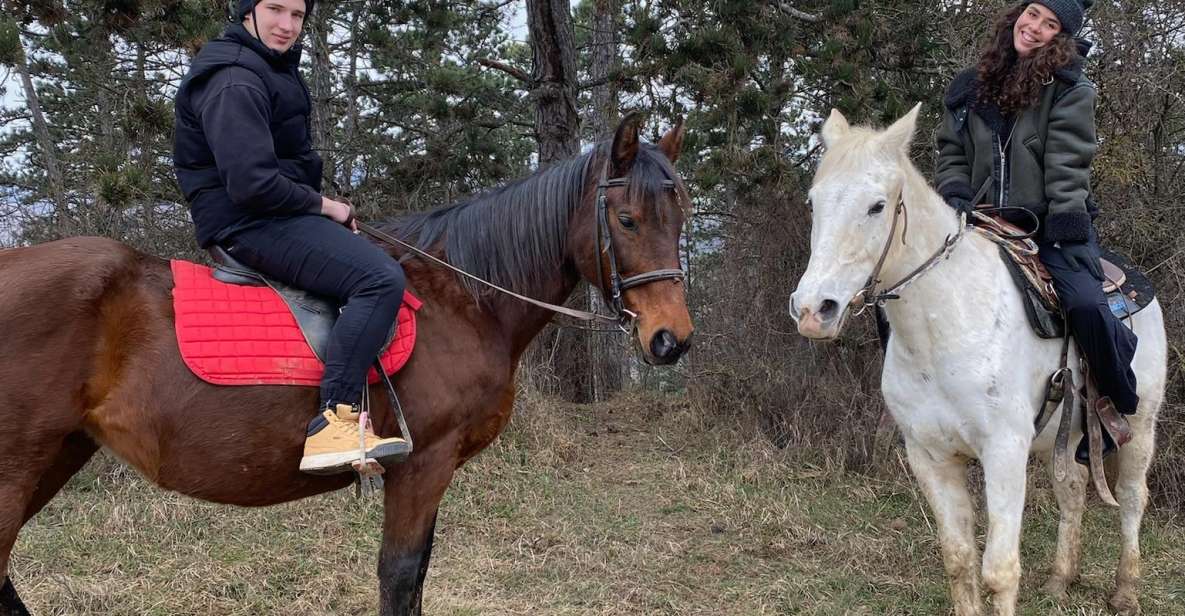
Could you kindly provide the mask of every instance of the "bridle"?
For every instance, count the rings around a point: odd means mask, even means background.
[[[954,248],[964,235],[967,227],[966,214],[960,213],[958,230],[954,236],[948,235],[939,249],[924,262],[905,276],[899,281],[885,290],[878,293],[875,288],[881,283],[879,277],[895,237],[899,218],[905,218],[905,227],[902,232],[901,241],[904,246],[908,227],[908,216],[903,194],[899,194],[889,235],[876,264],[863,286],[853,297],[848,306],[848,310],[859,307],[854,316],[858,316],[871,306],[883,307],[886,301],[900,299],[900,292],[913,283],[940,262],[948,258]]]
[[[597,246],[596,251],[598,282],[598,291],[605,300],[606,306],[611,310],[610,314],[601,314],[548,303],[513,292],[456,267],[407,242],[401,240],[360,221],[355,221],[358,229],[379,240],[402,247],[428,260],[507,295],[536,306],[583,321],[596,321],[614,324],[623,332],[629,333],[637,314],[624,307],[623,294],[625,290],[663,280],[682,280],[686,277],[682,269],[670,268],[652,270],[644,273],[622,278],[619,272],[612,234],[608,221],[606,189],[613,187],[625,187],[629,185],[629,176],[607,178],[610,161],[606,160],[598,180],[594,215],[597,232]],[[676,183],[672,180],[662,180],[663,189],[676,190]],[[605,284],[605,266],[602,262],[602,253],[607,257],[608,279],[609,285]]]
[[[622,326],[638,316],[624,307],[622,291],[639,286],[663,280],[673,280],[682,281],[685,277],[683,270],[674,268],[658,269],[624,278],[620,277],[613,240],[613,235],[608,222],[608,212],[606,190],[611,187],[625,187],[629,185],[629,176],[607,178],[609,162],[607,160],[598,180],[595,206],[596,210],[598,290],[606,301],[604,303],[614,311],[612,317]],[[607,255],[609,286],[605,285],[605,267],[601,261],[601,254]],[[675,181],[667,179],[662,181],[663,188],[667,190],[676,190]]]

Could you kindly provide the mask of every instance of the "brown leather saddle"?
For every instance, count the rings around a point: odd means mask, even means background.
[[[1022,228],[996,215],[988,216],[979,213],[974,220],[974,229],[999,245],[1002,257],[1019,289],[1025,297],[1025,309],[1035,333],[1042,338],[1062,338],[1065,334],[1064,318],[1051,276],[1039,257],[1036,243],[1027,237]],[[1104,249],[1101,260],[1104,276],[1102,289],[1114,314],[1122,319],[1134,314],[1148,305],[1155,296],[1152,286],[1145,275],[1122,255]]]

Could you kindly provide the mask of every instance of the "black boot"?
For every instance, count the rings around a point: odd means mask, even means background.
[[[1089,453],[1089,439],[1088,435],[1084,434],[1077,447],[1075,454],[1075,460],[1080,464],[1088,467],[1090,462]],[[1103,445],[1102,456],[1104,460],[1115,452],[1118,448],[1112,438],[1105,429],[1102,432],[1102,439]]]

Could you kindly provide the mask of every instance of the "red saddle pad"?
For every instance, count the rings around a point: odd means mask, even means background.
[[[171,266],[175,284],[173,291],[176,336],[183,359],[195,375],[208,382],[221,385],[319,385],[324,368],[305,340],[287,306],[277,293],[270,288],[226,284],[213,278],[211,267],[174,259]],[[413,349],[416,335],[415,313],[423,304],[406,291],[394,339],[381,356],[381,364],[389,375],[395,373],[406,363]],[[378,375],[372,368],[367,376],[370,383],[378,382]]]

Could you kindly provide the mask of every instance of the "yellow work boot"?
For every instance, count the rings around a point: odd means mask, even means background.
[[[373,433],[369,425],[362,428],[359,424],[359,415],[350,404],[337,404],[335,409],[325,409],[321,415],[325,422],[307,436],[299,470],[307,473],[323,475],[340,473],[352,470],[351,463],[360,460],[364,448],[366,458],[373,459],[384,465],[402,461],[409,449],[407,441],[399,437],[381,438]],[[321,422],[314,419],[314,425]]]

